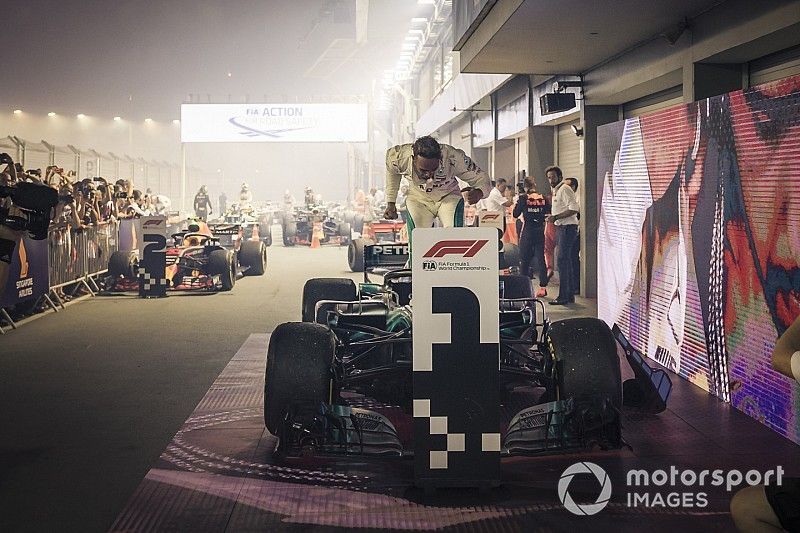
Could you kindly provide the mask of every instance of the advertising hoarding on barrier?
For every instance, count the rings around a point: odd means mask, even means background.
[[[368,130],[368,109],[366,104],[182,104],[181,109],[181,143],[207,142],[367,142]]]
[[[0,308],[10,307],[26,300],[36,300],[49,291],[48,244],[48,240],[33,240],[24,236],[15,248],[10,267],[9,274],[0,304]]]
[[[499,311],[498,231],[490,228],[415,228],[413,235],[414,250],[412,255],[413,287],[413,394],[415,483],[419,486],[486,486],[498,483],[500,471],[499,368]]]
[[[140,234],[142,238],[140,242],[139,257],[139,296],[143,298],[161,297],[166,296],[167,281],[166,276],[166,216],[150,216],[140,218]]]

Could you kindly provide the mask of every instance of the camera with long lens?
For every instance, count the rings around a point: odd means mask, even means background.
[[[27,231],[33,240],[42,240],[46,238],[53,211],[59,200],[57,191],[46,185],[22,181],[18,181],[9,185],[0,185],[0,200],[8,198],[11,202],[0,202],[0,224],[16,231]],[[0,165],[8,165],[13,167],[14,163],[9,154],[1,153],[0,158]]]

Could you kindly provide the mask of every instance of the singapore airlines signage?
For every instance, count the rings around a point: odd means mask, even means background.
[[[197,142],[367,142],[367,104],[182,104],[181,109],[181,141],[186,143]]]

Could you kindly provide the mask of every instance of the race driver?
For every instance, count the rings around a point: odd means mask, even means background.
[[[383,216],[388,219],[397,219],[396,201],[401,181],[405,177],[410,183],[406,200],[409,251],[411,248],[411,235],[414,227],[430,228],[437,216],[443,227],[460,227],[464,225],[464,199],[471,205],[488,195],[492,188],[490,176],[481,169],[460,149],[438,142],[430,136],[419,137],[413,144],[396,145],[386,151],[386,194],[387,206]],[[470,186],[462,197],[462,190],[458,180],[462,180]]]

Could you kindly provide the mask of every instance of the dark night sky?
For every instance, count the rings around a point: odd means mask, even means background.
[[[319,15],[323,0],[164,0],[160,1],[106,0],[17,0],[3,4],[0,46],[3,73],[0,88],[0,106],[35,112],[83,113],[102,116],[122,115],[140,119],[148,115],[159,121],[177,118],[179,105],[192,92],[225,103],[230,94],[234,103],[249,95],[250,101],[291,99],[317,95],[368,93],[372,78],[380,78],[382,69],[394,66],[411,17],[422,14],[428,6],[418,6],[415,0],[370,0],[368,44],[330,79],[312,79],[302,76],[328,44],[332,24],[321,25],[302,43]]]

